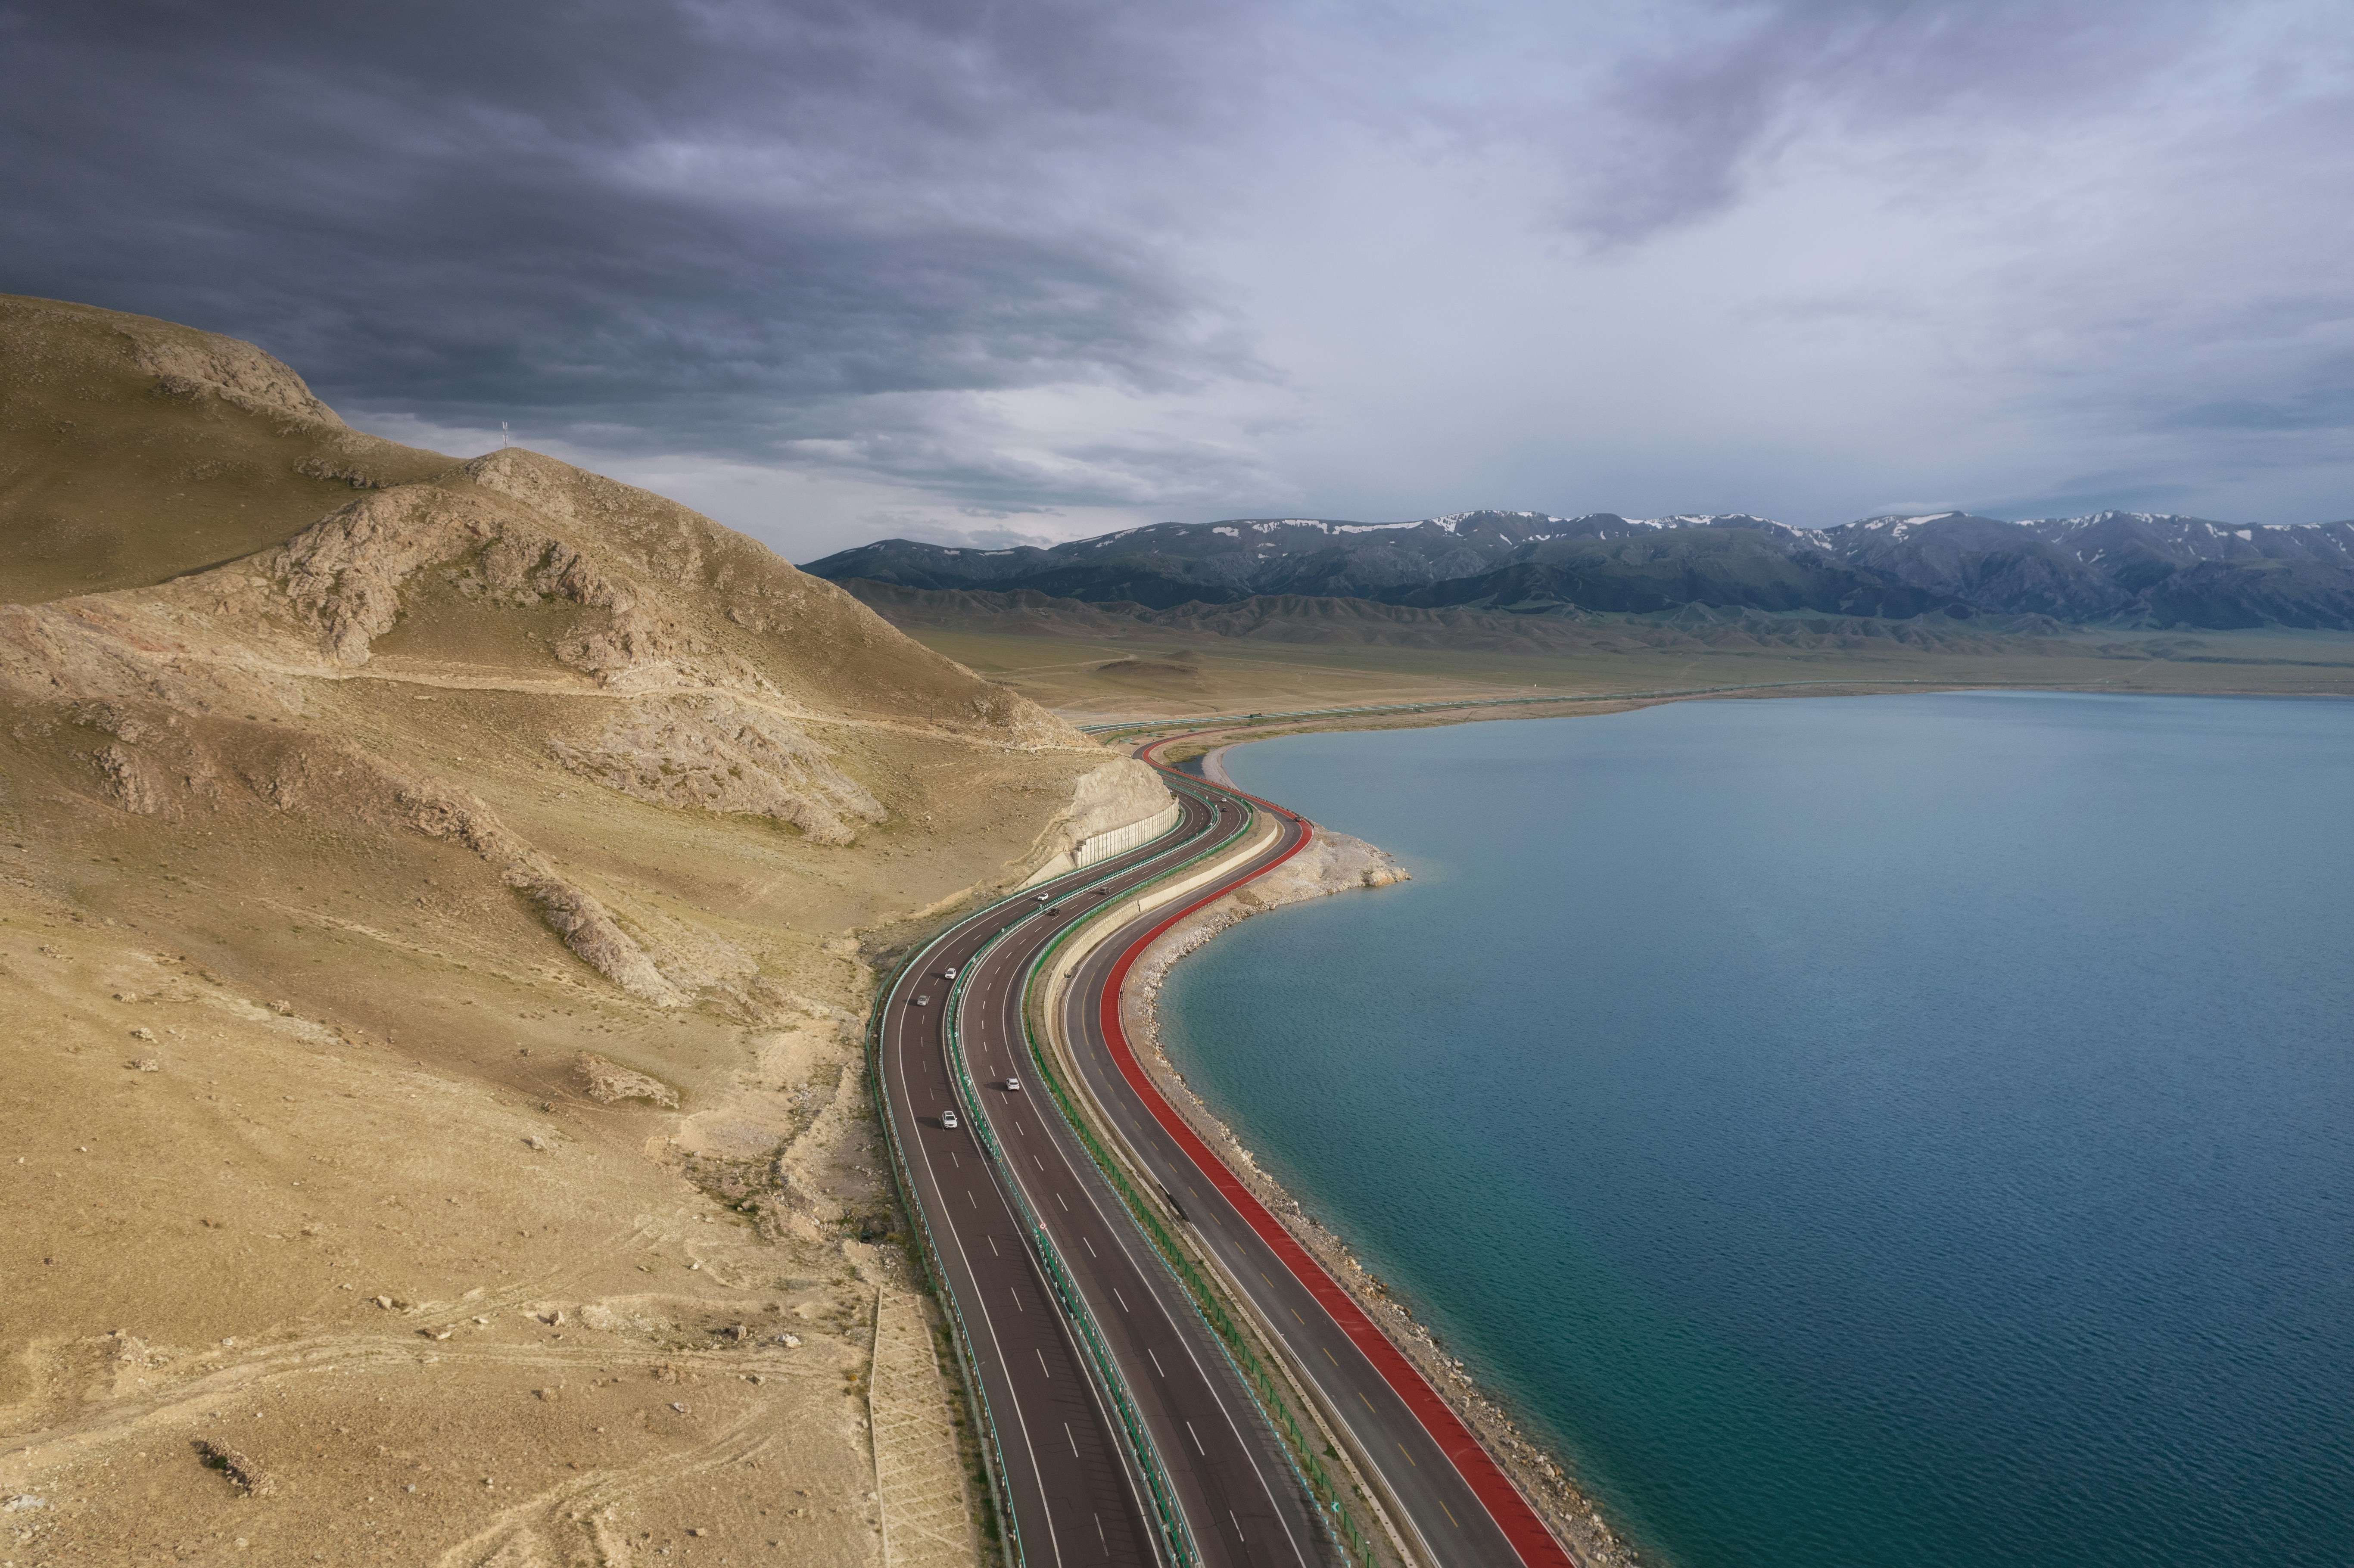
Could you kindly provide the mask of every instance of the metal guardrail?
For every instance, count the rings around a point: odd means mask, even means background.
[[[880,986],[868,1030],[869,1069],[884,1110],[883,1129],[901,1203],[912,1219],[921,1247],[921,1257],[937,1296],[946,1307],[957,1349],[960,1378],[981,1421],[983,1467],[1012,1562],[1019,1568],[1027,1563],[1003,1465],[1003,1446],[987,1396],[971,1331],[966,1322],[925,1213],[917,1197],[911,1167],[899,1137],[889,1078],[881,1063],[883,1034],[891,1000],[910,970],[958,927],[992,913],[1034,902],[1034,895],[1024,890],[955,921],[947,931],[910,948]],[[1119,1398],[1129,1402],[1120,1414],[1133,1446],[1141,1442],[1139,1463],[1157,1494],[1156,1501],[1183,1540],[1187,1554],[1178,1558],[1181,1563],[1199,1562],[1163,1467],[1120,1383]],[[1022,1207],[1043,1249],[1044,1270],[1076,1321],[1082,1323],[1090,1356],[1110,1361],[1086,1308],[1019,1192],[1009,1182],[1015,1202]],[[962,968],[944,1010],[953,1030],[954,1009],[970,962]],[[1066,896],[1125,874],[1125,867],[1066,890]],[[1002,1159],[983,1117],[974,1118],[992,1155]],[[949,1053],[958,1074],[971,1089],[960,1050]],[[985,940],[976,958],[1003,936],[1002,928]],[[978,1110],[978,1092],[972,1092],[968,1104]],[[1182,863],[1190,865],[1202,857],[1197,855]]]
[[[1283,1435],[1286,1460],[1339,1542],[1363,1568],[1377,1568],[1370,1546],[1269,1373],[1207,1279],[1193,1264],[1080,1118],[1031,1031],[1025,1004],[1023,1032],[1065,1118],[1177,1278],[1272,1430]],[[959,1353],[959,1372],[982,1425],[983,1462],[1012,1561],[1020,1568],[1027,1562],[1004,1468],[1003,1447],[980,1370],[975,1344],[916,1191],[911,1168],[899,1138],[888,1075],[882,1068],[882,1040],[890,1002],[907,977],[949,933],[912,948],[882,984],[869,1030],[869,1055],[900,1200],[915,1224],[926,1268],[947,1309]],[[1082,1294],[1043,1224],[1010,1175],[1002,1183],[1029,1231],[1036,1262],[1067,1316],[1150,1494],[1163,1542],[1178,1568],[1191,1568],[1201,1560],[1164,1462]],[[948,1054],[983,1147],[1002,1166],[1008,1164],[960,1047]],[[1245,808],[1231,832],[1128,891],[1140,893],[1162,884],[1223,852],[1253,830],[1253,812]],[[1020,921],[1019,916],[989,935],[963,966],[945,1000],[944,1015],[953,1040],[963,989],[979,960]],[[1020,918],[1032,914],[1036,895],[1026,889],[958,920],[949,932],[996,912],[1020,908]],[[1031,975],[1073,935],[1118,905],[1107,905],[1055,938],[1033,962]],[[1196,789],[1193,780],[1172,776],[1180,791],[1215,804],[1232,801],[1235,792]],[[1056,898],[1074,896],[1133,871],[1131,864],[1067,887]]]
[[[1075,1326],[1090,1369],[1121,1427],[1150,1498],[1162,1541],[1174,1563],[1186,1568],[1201,1561],[1163,1460],[1135,1404],[1134,1398],[1055,1245],[1009,1171],[1002,1184],[1029,1233],[1034,1257],[1067,1317]],[[1002,1166],[1010,1166],[960,1047],[949,1053],[956,1080],[961,1085],[976,1133],[988,1154]],[[983,956],[1002,939],[1010,927],[990,936],[962,967],[945,1001],[952,1038],[964,986]]]
[[[907,971],[929,951],[932,942],[911,950],[892,970],[879,992],[869,1030],[870,1071],[884,1109],[885,1140],[891,1152],[893,1176],[903,1206],[910,1215],[921,1244],[923,1262],[938,1297],[946,1307],[958,1352],[959,1374],[982,1426],[981,1446],[984,1470],[1012,1561],[1019,1568],[1026,1562],[1021,1544],[1020,1528],[1003,1471],[1002,1446],[981,1374],[972,1334],[966,1324],[921,1205],[917,1200],[913,1177],[898,1136],[888,1077],[882,1064],[882,1035],[889,1002]]]
[[[1024,983],[1023,1031],[1034,1064],[1072,1129],[1184,1291],[1271,1428],[1284,1438],[1285,1457],[1303,1489],[1314,1499],[1333,1539],[1361,1568],[1378,1568],[1371,1544],[1346,1504],[1344,1492],[1325,1470],[1314,1445],[1283,1397],[1279,1386],[1212,1280],[1194,1263],[1088,1125],[1037,1036],[1027,991],[1056,951],[1093,920],[1076,922],[1039,953]],[[1235,841],[1249,829],[1250,814],[1246,811],[1242,826],[1217,845],[1140,885],[1138,892],[1163,882]]]

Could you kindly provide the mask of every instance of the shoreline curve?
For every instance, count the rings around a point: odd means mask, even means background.
[[[1163,1044],[1158,996],[1174,963],[1243,919],[1312,897],[1384,883],[1335,885],[1280,903],[1255,904],[1235,897],[1245,885],[1222,889],[1175,912],[1122,954],[1105,993],[1103,1030],[1120,1070],[1178,1142],[1200,1145],[1196,1163],[1233,1182],[1246,1198],[1225,1194],[1276,1251],[1297,1248],[1485,1457],[1554,1547],[1575,1563],[1633,1564],[1644,1560],[1637,1546],[1605,1520],[1599,1503],[1545,1446],[1530,1436],[1501,1398],[1485,1389],[1462,1359],[1452,1355],[1381,1277],[1363,1266],[1345,1236],[1316,1218],[1263,1166],[1181,1073]],[[1204,780],[1257,802],[1225,768],[1225,755],[1241,745],[1303,733],[1295,729],[1223,741],[1196,758]],[[1198,736],[1198,733],[1149,740],[1134,754],[1160,768],[1152,754],[1161,747]],[[1479,717],[1589,716],[1653,704],[1636,703],[1574,715],[1482,715]],[[1147,1046],[1140,1052],[1121,1022],[1132,1002],[1137,1009],[1133,1033]],[[1177,1127],[1158,1113],[1162,1107],[1174,1115]],[[1282,1239],[1269,1235],[1263,1217]]]

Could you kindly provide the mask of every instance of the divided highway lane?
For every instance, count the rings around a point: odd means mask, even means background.
[[[1064,1026],[1083,1079],[1136,1158],[1177,1201],[1191,1226],[1251,1299],[1261,1319],[1285,1341],[1295,1367],[1317,1383],[1327,1410],[1352,1429],[1360,1464],[1370,1464],[1407,1517],[1402,1523],[1430,1563],[1450,1568],[1568,1568],[1575,1561],[1466,1427],[1379,1329],[1167,1105],[1135,1060],[1119,1023],[1119,987],[1144,942],[1180,917],[1286,857],[1310,830],[1290,813],[1269,808],[1285,829],[1277,844],[1177,906],[1137,916],[1090,952],[1066,991]],[[1188,777],[1191,787],[1228,794]]]
[[[1051,1107],[1033,1109],[1026,1092],[1004,1087],[1026,1057],[1020,1012],[1023,982],[1038,952],[1110,895],[1159,875],[1236,831],[1240,813],[1186,794],[1179,825],[1156,842],[1045,885],[1047,895],[981,911],[930,942],[885,993],[879,1041],[887,1102],[914,1200],[921,1208],[970,1342],[1011,1499],[1022,1561],[1033,1564],[1151,1564],[1168,1558],[1149,1488],[1045,1276],[1013,1189],[1046,1227],[1101,1330],[1170,1478],[1190,1532],[1189,1552],[1214,1568],[1320,1568],[1331,1554],[1315,1534],[1276,1446],[1215,1345]],[[957,1034],[981,1104],[967,1104],[949,1053]],[[984,1115],[1007,1162],[992,1160],[971,1122]],[[943,1125],[953,1107],[963,1125]]]
[[[1135,1397],[1139,1410],[1169,1473],[1202,1563],[1241,1568],[1311,1568],[1324,1554],[1276,1443],[1220,1348],[1175,1281],[1136,1233],[1124,1208],[1047,1096],[1004,1086],[1017,1075],[1027,1081],[1027,1037],[1022,1010],[1028,975],[1043,952],[1097,908],[1244,827],[1238,810],[1182,796],[1186,820],[1213,825],[1197,843],[1052,901],[1034,918],[1014,923],[966,969],[954,1033],[1014,1180],[1056,1244]]]

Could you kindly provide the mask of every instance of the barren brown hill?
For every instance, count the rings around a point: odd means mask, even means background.
[[[7,601],[37,602],[74,594],[148,584],[285,541],[358,489],[416,481],[450,468],[453,460],[352,430],[291,369],[248,344],[158,321],[56,302],[0,295],[0,577]]]
[[[870,1563],[971,1561],[970,1458],[891,1210],[859,1050],[875,955],[897,931],[1161,808],[1161,786],[1027,701],[907,639],[843,592],[662,498],[515,450],[461,462],[351,432],[284,367],[249,345],[85,307],[0,301],[0,1029],[8,1071],[0,1166],[12,1220],[0,1249],[0,1483],[19,1561],[620,1562],[648,1559]]]

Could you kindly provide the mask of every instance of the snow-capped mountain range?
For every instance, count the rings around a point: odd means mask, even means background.
[[[1054,546],[978,550],[890,539],[829,556],[804,568],[837,582],[875,581],[911,589],[1034,593],[1098,604],[1230,604],[1263,594],[1352,598],[1401,605],[1554,613],[1591,610],[1649,613],[1690,604],[1886,617],[2036,614],[2073,622],[2225,628],[2265,625],[2354,628],[2354,521],[2299,525],[2236,524],[2194,517],[2108,511],[2086,516],[2009,522],[1956,512],[1873,517],[1819,531],[1741,514],[1657,517],[1480,511],[1383,524],[1310,518],[1244,518],[1207,524],[1159,524]]]

